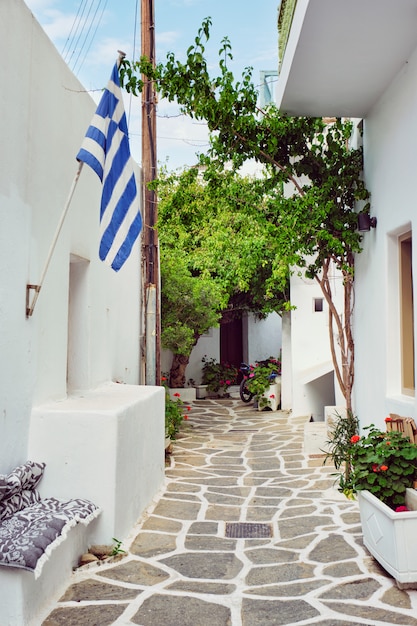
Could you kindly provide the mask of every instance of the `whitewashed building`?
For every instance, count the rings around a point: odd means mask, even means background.
[[[281,353],[282,343],[282,324],[280,315],[271,312],[265,319],[260,319],[251,313],[247,313],[230,325],[226,324],[211,329],[199,339],[190,356],[186,371],[186,382],[192,380],[197,384],[201,383],[203,360],[204,355],[219,362],[233,362],[238,366],[242,362],[250,363],[270,357],[279,358]],[[162,371],[168,372],[172,362],[172,353],[164,349],[162,353]],[[233,327],[228,329],[228,325]]]
[[[29,460],[46,462],[45,474],[39,486],[42,497],[90,499],[103,510],[90,527],[90,541],[109,544],[114,536],[123,541],[162,485],[164,474],[164,389],[140,385],[140,343],[141,325],[140,242],[118,274],[98,259],[101,184],[96,174],[85,165],[32,315],[27,317],[27,284],[37,285],[77,169],[76,155],[97,106],[75,78],[22,0],[2,0],[0,7],[0,43],[1,59],[0,123],[2,142],[0,163],[0,474],[8,474],[14,467]],[[49,582],[41,586],[51,596],[69,574],[71,565],[62,556],[46,574]],[[18,570],[0,567],[0,623],[8,625],[4,612],[13,600],[4,578],[6,570],[10,581]],[[30,608],[34,616],[44,597],[31,588],[30,592],[39,604]],[[16,624],[29,623],[17,616]],[[35,291],[29,289],[29,306]]]
[[[325,417],[325,406],[343,406],[343,398],[336,379],[330,348],[328,306],[320,288],[316,281],[299,275],[295,270],[290,279],[290,294],[291,304],[295,307],[283,317],[283,335],[286,339],[283,343],[282,409],[291,409],[293,416],[307,416],[318,422],[323,421]],[[343,291],[340,274],[336,272],[331,276],[334,299],[337,307],[341,310]]]
[[[416,307],[414,299],[416,276],[416,247],[412,244],[417,215],[415,185],[417,166],[416,138],[417,134],[417,0],[348,0],[337,2],[333,0],[282,0],[280,11],[287,5],[294,9],[289,35],[280,32],[282,55],[277,94],[279,108],[292,115],[349,117],[362,119],[360,124],[363,134],[365,182],[371,193],[371,216],[377,219],[363,235],[363,252],[356,258],[354,324],[355,360],[354,408],[362,424],[374,423],[384,429],[384,417],[391,412],[416,418],[415,379],[415,337]]]

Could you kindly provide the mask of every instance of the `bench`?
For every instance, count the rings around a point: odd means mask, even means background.
[[[7,474],[0,476],[0,622],[4,626],[40,623],[35,621],[42,610],[67,581],[76,560],[85,549],[86,536],[84,531],[91,521],[99,515],[100,509],[88,500],[82,499],[60,500],[53,498],[41,498],[37,487],[44,473],[45,464],[29,461]]]

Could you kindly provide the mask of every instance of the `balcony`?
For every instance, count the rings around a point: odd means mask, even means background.
[[[285,46],[285,32],[281,33],[284,40],[281,44],[282,55],[277,91],[277,103],[279,108],[291,115],[364,118],[399,71],[406,66],[407,61],[417,44],[417,0],[297,0],[287,41]],[[287,2],[292,5],[294,0],[282,0],[280,11],[281,16]]]

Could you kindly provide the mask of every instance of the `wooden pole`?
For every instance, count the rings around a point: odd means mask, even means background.
[[[144,281],[143,296],[143,303],[145,331],[144,333],[145,347],[144,353],[146,361],[146,384],[160,384],[160,291],[158,240],[156,228],[157,214],[157,198],[155,190],[149,190],[149,183],[155,180],[157,175],[156,132],[156,96],[153,83],[146,76],[142,75],[142,79],[144,84],[142,92],[142,177],[144,226],[142,242],[143,277]],[[141,56],[147,57],[155,67],[155,41],[154,0],[141,0]],[[150,319],[154,320],[155,327],[151,330],[146,327]],[[154,367],[150,368],[149,363],[155,363]]]

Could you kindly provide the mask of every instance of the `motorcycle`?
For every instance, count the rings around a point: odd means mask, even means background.
[[[241,400],[245,403],[249,403],[253,399],[254,395],[247,387],[247,381],[251,370],[249,365],[245,363],[241,363],[240,367],[240,371],[243,375],[240,385],[239,392]]]

